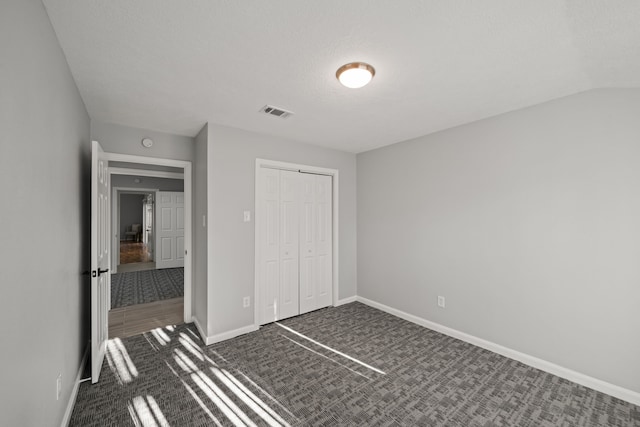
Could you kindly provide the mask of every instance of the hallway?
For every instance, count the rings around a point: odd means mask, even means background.
[[[141,263],[152,262],[153,260],[146,243],[141,242],[127,241],[120,241],[120,264]]]

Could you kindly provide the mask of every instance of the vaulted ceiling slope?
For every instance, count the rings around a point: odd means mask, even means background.
[[[640,86],[640,1],[634,0],[347,0],[281,0],[253,1],[191,0],[43,0],[82,96],[92,119],[191,136],[195,135],[207,121],[352,152],[360,152],[593,88]],[[365,61],[377,68],[373,83],[357,91],[340,86],[335,77],[336,68],[350,61]],[[267,103],[296,113],[285,120],[257,112]]]

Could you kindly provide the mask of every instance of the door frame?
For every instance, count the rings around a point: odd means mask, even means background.
[[[117,273],[117,269],[120,259],[120,237],[119,232],[120,228],[120,198],[121,194],[142,194],[155,193],[158,189],[133,188],[129,187],[112,187],[112,207],[111,212],[112,218],[111,225],[112,223],[111,243],[112,247],[111,266],[112,273]],[[113,173],[109,172],[110,180]]]
[[[184,182],[185,206],[185,247],[184,270],[184,319],[185,323],[189,323],[193,322],[193,299],[192,295],[193,267],[192,224],[193,219],[192,194],[193,189],[192,162],[190,161],[132,155],[108,152],[105,152],[106,160],[110,161],[143,164],[158,166],[165,166],[184,169],[182,174],[169,172],[121,168],[115,168],[109,173],[142,176],[151,176],[177,178],[177,175],[181,175]]]
[[[323,175],[327,175],[332,177],[332,303],[334,307],[338,304],[339,286],[339,172],[337,169],[333,169],[308,165],[256,158],[254,184],[254,222],[255,226],[254,243],[255,255],[254,272],[254,326],[259,329],[259,309],[261,301],[259,299],[259,277],[260,255],[259,238],[261,231],[259,218],[262,213],[260,209],[259,196],[259,172],[261,168],[265,168],[285,170]]]
[[[113,230],[119,230],[120,219],[119,204],[119,193],[112,191],[112,203],[113,207],[111,215],[112,215],[111,258],[111,269],[116,274],[119,263],[120,253],[119,239],[114,235]],[[114,167],[108,169],[110,180],[112,175],[140,176],[160,178],[179,179],[184,181],[184,173],[151,170],[130,168]],[[128,187],[112,187],[113,191],[116,189],[123,192],[132,192],[141,191],[147,193],[156,193],[159,189],[152,189]]]

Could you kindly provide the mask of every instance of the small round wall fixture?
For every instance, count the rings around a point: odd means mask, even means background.
[[[369,64],[361,62],[354,62],[343,65],[336,71],[336,76],[342,85],[349,88],[360,88],[369,83],[375,74],[375,69]]]
[[[142,145],[147,148],[151,148],[153,145],[153,140],[149,138],[146,138],[142,139]]]

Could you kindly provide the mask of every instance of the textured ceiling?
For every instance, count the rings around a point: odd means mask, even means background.
[[[89,113],[93,119],[191,136],[195,135],[207,121],[352,152],[360,152],[589,89],[601,87],[640,87],[640,1],[634,0],[439,0],[321,0],[222,1],[218,0],[43,0]],[[335,70],[346,62],[367,61],[377,69],[373,83],[359,90],[343,88],[335,78]],[[257,112],[266,103],[294,112],[294,116],[283,120]]]

